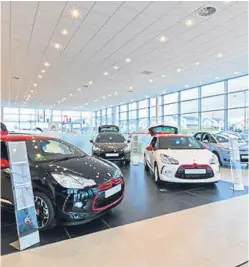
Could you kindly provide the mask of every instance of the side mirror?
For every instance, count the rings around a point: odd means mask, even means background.
[[[127,143],[130,143],[131,142],[130,138],[128,141],[127,139]]]
[[[1,169],[8,168],[9,167],[9,163],[8,160],[4,159],[1,159]]]
[[[210,143],[209,142],[208,140],[203,140],[202,142],[206,144]]]
[[[146,150],[149,151],[153,151],[154,150],[152,146],[151,145],[147,145],[149,146],[146,146]]]
[[[94,143],[93,140],[89,140],[91,141],[89,142],[93,144]]]

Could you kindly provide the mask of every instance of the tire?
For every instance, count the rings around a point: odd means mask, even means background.
[[[150,170],[147,163],[145,155],[144,156],[144,168],[146,172],[149,172]]]
[[[161,184],[161,181],[159,176],[159,172],[157,164],[155,164],[154,169],[154,178],[155,182],[157,185]]]
[[[125,165],[130,165],[130,159],[126,160],[125,161]]]
[[[37,213],[37,217],[38,227],[39,231],[44,231],[52,228],[56,226],[57,222],[56,219],[56,215],[55,208],[50,199],[47,195],[41,192],[37,191],[34,193],[35,208]]]
[[[219,163],[220,166],[224,165],[223,164],[221,161],[219,154],[215,151],[213,151],[213,155],[214,154],[217,156]]]

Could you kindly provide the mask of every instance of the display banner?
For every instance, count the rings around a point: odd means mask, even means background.
[[[139,147],[138,137],[139,136],[136,135],[132,136],[131,149],[131,160],[133,165],[139,165],[140,150]]]
[[[238,139],[234,139],[230,138],[229,142],[230,146],[231,162],[230,167],[231,165],[231,173],[233,181],[233,190],[244,190],[244,187],[243,178],[240,160],[240,156]]]
[[[17,249],[22,250],[34,245],[40,242],[38,228],[35,206],[34,201],[33,191],[27,154],[26,146],[25,142],[8,142],[8,151],[10,167],[11,179],[15,212],[16,221],[18,237],[19,244],[15,245],[13,244]]]

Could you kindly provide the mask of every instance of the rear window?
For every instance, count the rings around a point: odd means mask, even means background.
[[[190,136],[173,136],[169,137],[160,137],[159,140],[159,149],[202,149],[204,148],[202,144],[195,139],[194,137]]]
[[[115,135],[117,134],[100,134],[102,135],[98,135],[95,142],[98,143],[124,143],[125,141],[125,139],[123,135],[119,134]]]

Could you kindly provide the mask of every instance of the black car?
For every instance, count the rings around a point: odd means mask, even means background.
[[[31,135],[7,135],[0,136],[1,140],[1,205],[13,207],[13,197],[10,174],[7,149],[6,142],[25,141],[26,145],[30,168],[30,172],[34,194],[35,205],[39,230],[45,230],[54,227],[57,223],[61,222],[66,225],[75,225],[88,222],[100,216],[105,212],[119,204],[123,198],[125,186],[123,176],[119,168],[114,164],[103,159],[98,159],[88,155],[72,145],[59,139],[41,136]]]
[[[130,140],[126,141],[124,136],[122,134],[115,132],[100,132],[97,136],[95,140],[96,141],[90,140],[90,142],[93,143],[92,153],[93,155],[99,157],[112,161],[120,161],[124,162],[128,165],[130,163],[130,159],[131,153],[129,144]]]

